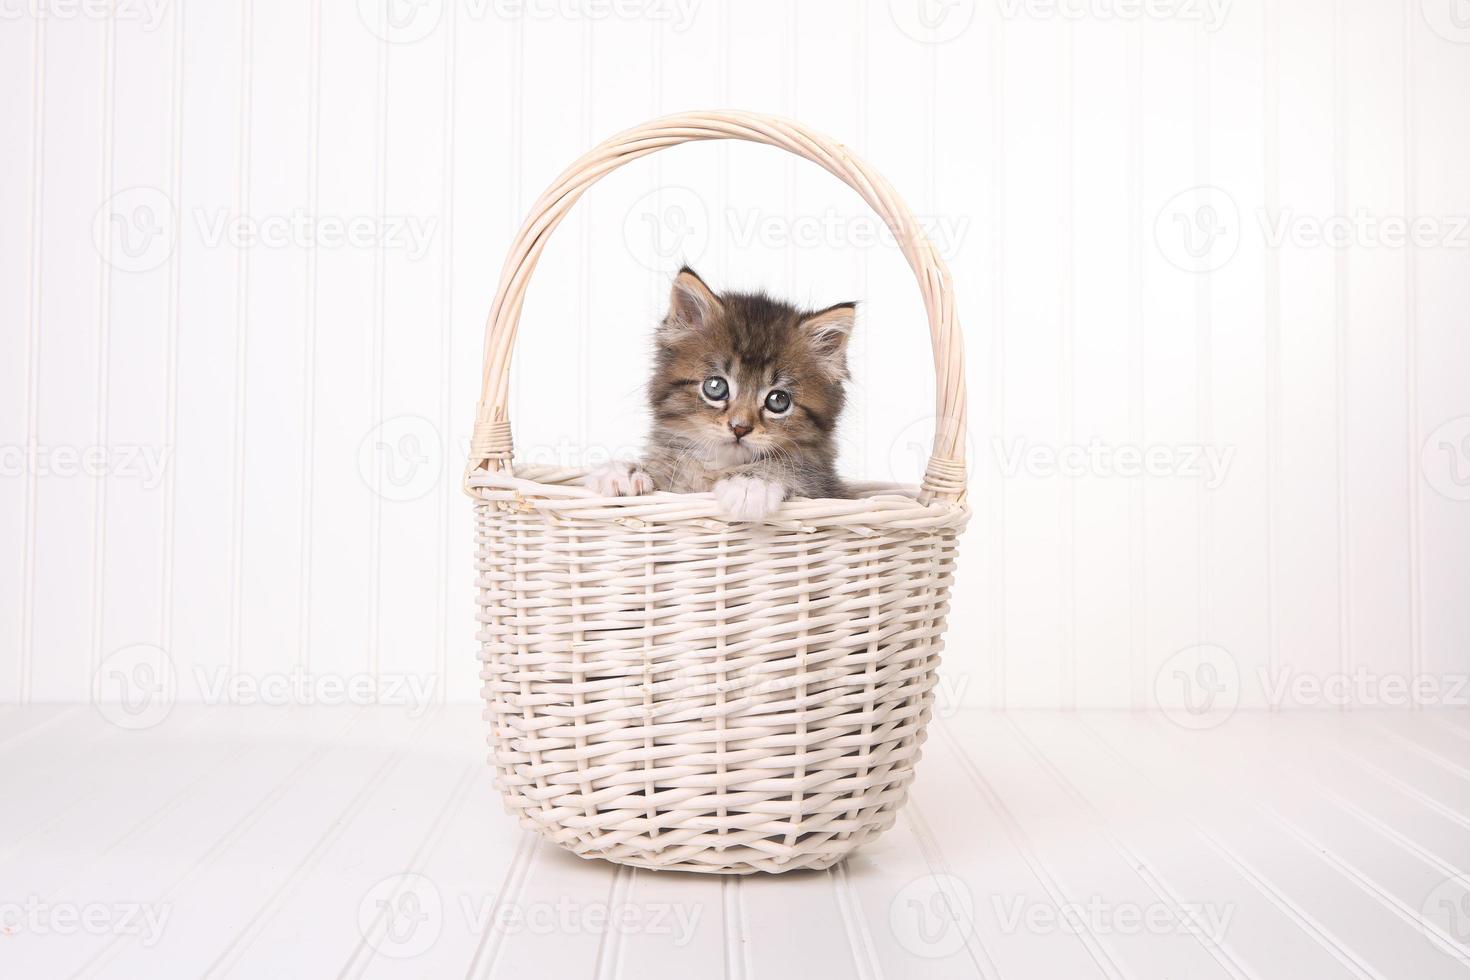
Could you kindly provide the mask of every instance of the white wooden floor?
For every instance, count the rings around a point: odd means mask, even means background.
[[[0,977],[303,977],[366,976],[556,978],[850,977],[1429,978],[1470,975],[1470,712],[1237,715],[1212,731],[1185,731],[1160,716],[958,712],[935,722],[913,799],[890,834],[831,872],[735,880],[635,871],[581,861],[523,835],[501,812],[483,764],[477,708],[451,706],[415,718],[398,709],[179,708],[156,728],[124,732],[88,708],[0,708]]]

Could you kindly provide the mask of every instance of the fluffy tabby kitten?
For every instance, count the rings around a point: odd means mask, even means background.
[[[855,305],[848,302],[810,313],[760,294],[715,293],[687,266],[674,280],[669,311],[656,332],[656,362],[648,393],[654,422],[647,452],[641,463],[613,463],[585,477],[586,485],[606,496],[637,495],[659,490],[679,492],[712,491],[722,513],[734,521],[760,521],[789,497],[848,497],[835,471],[834,429],[843,406],[847,342],[854,325]]]

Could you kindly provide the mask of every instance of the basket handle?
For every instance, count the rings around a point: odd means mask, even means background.
[[[963,343],[955,312],[950,273],[905,205],[887,181],[840,144],[794,122],[770,116],[730,111],[704,111],[669,116],[642,124],[606,140],[572,164],[535,202],[506,259],[487,322],[481,395],[471,441],[466,480],[478,469],[510,470],[513,442],[507,408],[511,357],[527,284],[549,237],[584,192],[605,175],[625,164],[664,148],[691,141],[740,139],[777,147],[812,161],[850,185],[888,225],[917,279],[927,313],[937,381],[935,439],[922,484],[921,500],[961,501],[965,492],[964,452],[966,404]]]

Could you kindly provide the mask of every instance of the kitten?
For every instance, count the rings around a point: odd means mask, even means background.
[[[654,491],[713,492],[721,513],[733,521],[760,521],[790,497],[850,497],[835,471],[834,429],[844,404],[847,342],[854,325],[855,304],[845,303],[810,313],[760,294],[715,293],[687,266],[674,280],[669,311],[656,332],[656,364],[648,392],[654,422],[645,459],[638,463],[615,462],[584,477],[584,484],[606,496],[639,495]]]

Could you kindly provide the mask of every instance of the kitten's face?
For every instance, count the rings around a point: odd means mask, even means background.
[[[791,458],[817,450],[831,451],[833,430],[844,403],[845,348],[853,323],[854,307],[849,303],[811,314],[760,295],[714,294],[691,270],[684,269],[675,281],[670,310],[659,330],[657,368],[649,391],[657,435],[714,466],[730,467],[762,458]]]

